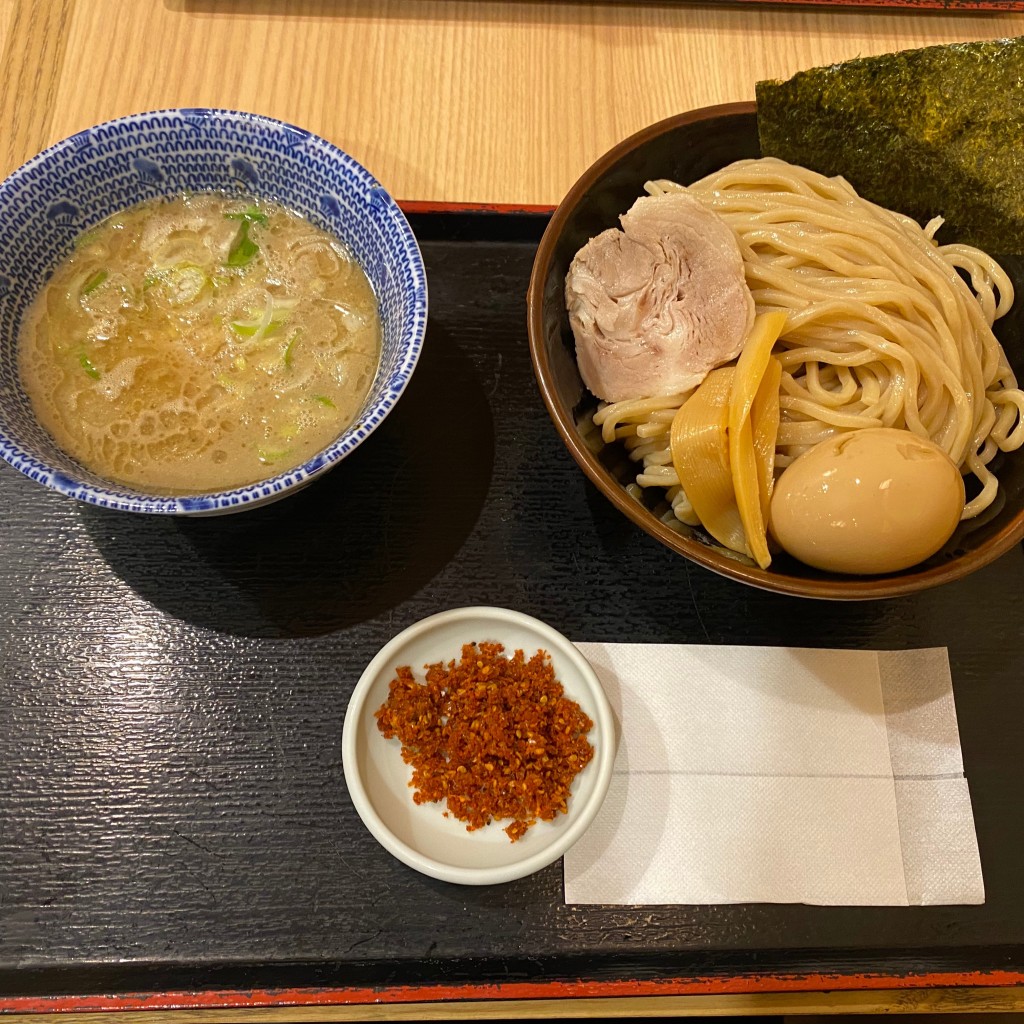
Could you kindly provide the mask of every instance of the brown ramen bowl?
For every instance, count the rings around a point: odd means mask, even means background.
[[[1024,540],[1024,451],[998,455],[992,465],[1001,482],[996,502],[980,516],[961,524],[945,547],[926,561],[899,573],[861,577],[822,572],[780,552],[767,570],[721,546],[701,529],[663,522],[660,517],[668,509],[661,492],[651,488],[637,501],[625,489],[637,472],[622,448],[612,445],[595,452],[587,443],[579,424],[598,402],[584,386],[576,366],[575,347],[564,300],[564,279],[575,253],[593,236],[618,224],[618,219],[642,193],[645,181],[664,177],[686,185],[733,161],[760,156],[755,104],[737,103],[706,108],[678,115],[646,128],[612,148],[582,175],[555,211],[537,250],[528,293],[528,330],[531,355],[543,398],[563,442],[595,486],[631,521],[672,550],[694,562],[734,580],[771,591],[819,599],[850,600],[885,598],[911,593],[959,579],[988,564]],[[1024,259],[999,256],[1019,291],[1014,309],[996,324],[996,331],[1020,380],[1024,373]]]

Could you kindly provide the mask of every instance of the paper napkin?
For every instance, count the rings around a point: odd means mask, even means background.
[[[748,902],[795,902],[832,905],[897,905],[984,902],[984,891],[968,786],[964,776],[948,659],[944,648],[893,652],[723,646],[577,643],[597,673],[613,707],[620,729],[614,775],[601,813],[564,859],[566,902],[580,904],[694,904]]]

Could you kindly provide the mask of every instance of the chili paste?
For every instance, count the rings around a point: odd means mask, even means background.
[[[538,821],[551,821],[560,813],[566,813],[571,783],[595,753],[587,735],[594,723],[576,702],[566,697],[546,651],[539,650],[527,660],[522,649],[507,657],[501,643],[464,643],[460,660],[426,666],[425,684],[417,683],[410,666],[399,667],[389,687],[389,699],[374,713],[382,736],[401,740],[403,760],[412,766],[413,801],[418,804],[444,801],[449,814],[466,823],[468,832],[484,827],[494,820],[512,820],[504,830],[514,842]]]

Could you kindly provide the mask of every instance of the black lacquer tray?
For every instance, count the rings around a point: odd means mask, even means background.
[[[956,985],[1024,985],[1024,767],[1020,739],[1024,710],[1023,560],[1019,548],[963,582],[893,601],[838,604],[776,596],[718,577],[659,546],[600,498],[562,445],[539,398],[527,350],[524,296],[544,213],[477,211],[423,212],[409,206],[428,268],[431,311],[423,357],[406,395],[374,437],[324,479],[279,504],[224,518],[188,520],[134,516],[73,503],[0,466],[0,1011],[295,1003]],[[831,908],[791,905],[607,908],[564,904],[561,863],[503,887],[463,888],[417,875],[380,848],[355,815],[341,770],[341,729],[348,697],[367,660],[397,631],[432,612],[480,602],[508,606],[542,618],[574,639],[870,647],[948,646],[987,893],[982,907]]]

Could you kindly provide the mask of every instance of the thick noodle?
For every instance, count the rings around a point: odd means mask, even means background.
[[[759,313],[780,308],[789,316],[774,351],[782,366],[777,464],[782,468],[815,443],[844,431],[877,426],[904,428],[938,443],[966,475],[978,478],[962,517],[975,517],[992,503],[999,483],[988,465],[997,452],[1014,450],[1024,445],[1024,397],[991,326],[1013,304],[1013,283],[993,258],[965,244],[938,245],[932,237],[942,222],[937,219],[926,226],[862,199],[844,179],[826,177],[777,159],[738,161],[688,187],[731,225],[740,243],[747,279]],[[667,446],[672,415],[686,394],[607,405],[593,415],[605,442],[622,439],[632,459],[644,464],[636,483],[665,488],[676,518],[693,526],[697,521],[673,469]],[[647,192],[657,195],[683,188],[667,180],[647,183]]]

